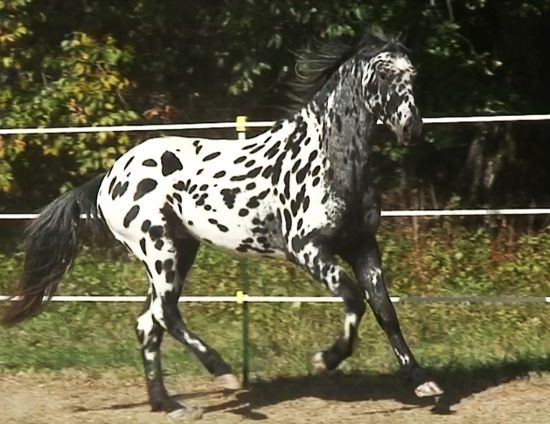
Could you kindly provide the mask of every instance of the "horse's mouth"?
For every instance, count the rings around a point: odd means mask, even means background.
[[[410,146],[414,145],[419,141],[415,138],[414,138],[410,135],[402,134],[398,134],[397,137],[397,141],[400,146]]]
[[[402,146],[413,146],[421,142],[422,138],[422,137],[421,133],[412,133],[410,132],[400,131],[396,134],[397,138],[397,143]]]

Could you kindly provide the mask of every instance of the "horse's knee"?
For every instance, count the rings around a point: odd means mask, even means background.
[[[361,288],[346,275],[344,274],[342,281],[339,287],[338,293],[343,299],[345,303],[346,310],[355,314],[360,318],[363,316],[366,310],[366,303],[364,294]]]
[[[162,340],[162,336],[163,330],[156,320],[155,320],[151,311],[149,309],[137,318],[135,329],[137,338],[142,348],[158,348]]]
[[[359,293],[352,298],[347,300],[349,310],[358,316],[359,319],[363,316],[366,311],[366,302],[363,294]]]
[[[148,310],[138,317],[136,321],[135,329],[136,335],[140,343],[143,344],[147,336],[152,332],[154,324],[151,312]]]

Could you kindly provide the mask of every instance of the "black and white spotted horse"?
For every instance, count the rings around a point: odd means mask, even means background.
[[[26,261],[18,301],[11,302],[4,317],[4,324],[13,324],[39,312],[44,295],[51,296],[64,272],[72,265],[76,252],[79,225],[103,225],[144,264],[150,285],[145,309],[137,321],[137,334],[141,347],[150,404],[155,411],[166,411],[177,417],[201,416],[200,410],[184,406],[169,397],[163,383],[160,359],[160,345],[166,331],[194,353],[210,373],[220,379],[226,387],[237,388],[238,384],[229,366],[216,351],[187,327],[178,308],[178,299],[201,242],[238,252],[285,257],[302,268],[345,302],[344,334],[330,347],[314,356],[314,365],[321,369],[334,369],[351,354],[357,337],[357,329],[368,302],[387,336],[401,368],[413,382],[416,394],[421,397],[438,395],[443,392],[420,368],[403,337],[382,276],[380,255],[375,236],[380,220],[380,202],[369,175],[374,130],[378,120],[388,125],[401,143],[408,144],[420,135],[422,124],[413,95],[414,70],[403,46],[397,42],[368,35],[354,47],[322,49],[317,57],[303,57],[304,64],[313,63],[312,71],[301,71],[311,93],[303,107],[290,118],[278,122],[269,130],[253,138],[238,141],[172,137],[150,139],[135,147],[119,158],[109,172],[62,196],[50,204],[28,228]],[[349,277],[335,259],[337,254],[352,266],[356,281]],[[87,214],[91,219],[80,222],[80,214]]]

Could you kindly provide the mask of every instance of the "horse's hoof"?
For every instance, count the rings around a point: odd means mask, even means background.
[[[175,421],[179,421],[191,423],[202,418],[203,414],[203,409],[199,407],[195,406],[182,407],[184,408],[177,409],[167,414],[169,418]]]
[[[323,352],[319,352],[314,355],[312,359],[312,363],[314,371],[319,372],[323,372],[327,370],[327,367],[324,361],[323,356]]]
[[[428,397],[439,396],[443,394],[443,390],[433,381],[429,381],[420,385],[415,388],[415,393],[417,397]]]
[[[241,385],[237,379],[233,374],[225,374],[215,378],[216,384],[226,390],[231,390],[233,391],[241,389]]]

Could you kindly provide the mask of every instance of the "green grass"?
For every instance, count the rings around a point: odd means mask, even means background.
[[[550,295],[550,233],[522,237],[513,248],[503,249],[485,232],[456,231],[452,236],[435,229],[419,240],[393,233],[383,236],[384,268],[393,294],[481,294]],[[404,334],[420,362],[433,370],[497,368],[504,363],[520,363],[533,370],[550,371],[550,316],[547,305],[421,305],[397,304],[397,308]],[[141,374],[141,363],[133,328],[142,306],[135,304],[55,304],[48,305],[44,313],[23,325],[10,329],[0,329],[0,370],[57,369],[71,367],[97,372],[113,369],[132,374]],[[306,374],[311,371],[309,363],[313,353],[330,345],[342,330],[343,314],[341,304],[252,304],[250,308],[251,322],[250,346],[252,375],[261,378]],[[144,294],[147,289],[140,264],[131,260],[106,258],[104,254],[87,252],[80,257],[72,274],[60,287],[59,294]],[[241,308],[231,304],[185,304],[182,309],[190,327],[215,347],[238,370],[241,365]],[[275,295],[329,295],[297,269],[282,262],[246,259],[251,283],[250,294]],[[227,255],[214,250],[202,250],[185,292],[204,295],[229,294],[240,288],[241,258]],[[367,313],[361,326],[359,346],[354,356],[345,362],[342,370],[352,372],[383,373],[396,371],[396,362],[382,333],[371,313]],[[207,374],[179,344],[167,338],[163,346],[163,359],[167,373]],[[6,293],[9,280],[14,280],[21,265],[21,254],[0,253],[3,266],[0,272],[0,293]]]

